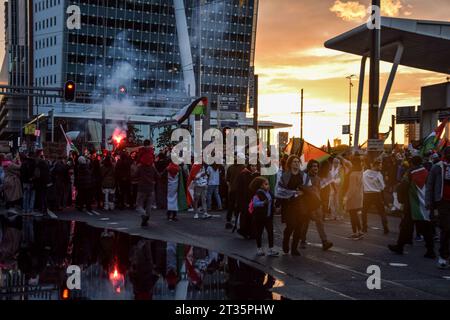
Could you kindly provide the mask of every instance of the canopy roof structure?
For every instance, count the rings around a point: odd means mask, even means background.
[[[446,74],[450,74],[450,22],[406,19],[382,17],[381,24],[381,60],[388,62],[394,62],[396,53],[396,45],[388,46],[391,44],[402,43],[404,50],[400,65]],[[325,42],[325,47],[331,49],[358,55],[363,56],[369,55],[370,47],[370,30],[365,23],[360,26],[333,38]]]

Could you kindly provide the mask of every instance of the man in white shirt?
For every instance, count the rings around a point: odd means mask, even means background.
[[[367,170],[363,173],[363,185],[364,189],[363,206],[362,216],[363,224],[363,232],[366,233],[368,228],[367,223],[367,213],[374,205],[377,211],[377,212],[381,217],[382,223],[384,230],[384,234],[388,234],[389,232],[386,214],[384,206],[383,195],[383,191],[385,187],[383,176],[381,172],[381,168],[382,164],[380,160],[376,160],[371,164],[371,168]]]

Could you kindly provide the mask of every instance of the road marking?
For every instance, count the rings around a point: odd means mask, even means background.
[[[50,210],[47,210],[49,216],[53,219],[58,219],[58,216]]]
[[[121,227],[119,228],[115,228],[116,230],[121,231],[127,230],[130,229],[125,227]]]
[[[116,222],[110,222],[106,224],[110,225],[118,225],[118,223]]]
[[[109,218],[108,218],[104,217],[106,218],[101,218],[98,220],[103,221],[107,221],[111,219]]]
[[[93,214],[91,212],[87,211],[86,212],[89,216],[93,216]]]
[[[91,212],[98,216],[102,215],[96,211],[92,210],[91,211]]]
[[[364,253],[359,253],[350,252],[347,254],[351,255],[356,256],[364,256]]]
[[[409,264],[399,263],[389,263],[390,266],[397,267],[407,267],[408,265]]]
[[[450,276],[444,276],[442,277],[446,280],[450,280]]]

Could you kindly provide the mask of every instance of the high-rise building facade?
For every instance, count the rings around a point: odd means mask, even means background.
[[[7,41],[8,65],[10,72],[8,85],[62,88],[67,79],[75,81],[78,95],[74,102],[66,103],[57,97],[35,97],[21,107],[20,125],[16,125],[16,133],[20,131],[24,123],[41,114],[47,114],[51,109],[56,117],[80,120],[84,117],[95,123],[92,132],[99,132],[101,108],[106,106],[106,118],[111,119],[118,111],[145,123],[151,123],[168,117],[196,96],[208,96],[210,109],[214,111],[222,97],[229,101],[225,110],[240,113],[239,117],[244,117],[249,103],[249,81],[253,76],[253,72],[258,6],[258,0],[17,0],[9,0],[6,26],[9,36]],[[6,127],[11,125],[5,110],[0,116],[0,123]],[[119,87],[126,87],[126,103],[121,102]],[[98,141],[99,137],[93,137],[88,141]]]
[[[5,54],[2,69],[2,84],[9,85],[15,87],[26,87],[30,85],[30,72],[32,67],[29,63],[30,47],[28,46],[30,33],[29,26],[29,1],[25,0],[9,0],[5,2],[5,13],[4,17],[5,25]],[[2,96],[0,104],[0,139],[7,139],[18,136],[28,116],[28,99],[25,97],[12,97]]]
[[[115,96],[120,85],[127,87],[127,95],[139,106],[156,107],[177,107],[185,103],[188,97],[202,95],[209,97],[213,110],[217,104],[217,95],[231,95],[236,98],[238,111],[245,111],[248,94],[248,85],[254,58],[255,34],[258,0],[140,0],[127,1],[119,0],[34,0],[34,81],[37,86],[62,86],[66,80],[75,80],[78,90],[84,95],[75,102],[84,104],[99,103],[105,96]],[[66,23],[71,14],[67,14],[67,8],[74,5],[80,8],[81,18],[81,29],[69,29]],[[52,98],[42,98],[36,101],[37,105],[53,103]]]

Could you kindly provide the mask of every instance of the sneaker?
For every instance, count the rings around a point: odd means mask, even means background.
[[[141,227],[145,227],[148,226],[148,222],[149,218],[148,216],[142,216],[142,218]]]
[[[435,259],[436,257],[436,255],[434,251],[432,250],[427,250],[427,251],[424,256],[424,258]]]
[[[447,260],[442,258],[443,257],[439,257],[438,260],[438,264],[437,262],[438,268],[443,269],[448,269],[449,265]]]
[[[209,219],[213,217],[207,213],[205,213],[202,215],[202,219]]]
[[[287,241],[283,241],[283,243],[282,248],[284,253],[287,254],[289,253],[289,242]]]
[[[291,250],[291,255],[294,256],[301,256],[300,252],[296,249],[292,249],[294,250]]]
[[[396,245],[388,245],[389,250],[397,254],[403,255],[401,254],[403,254],[403,250],[400,246]]]
[[[306,241],[302,241],[300,245],[301,249],[306,249],[307,247],[307,242]]]
[[[273,257],[278,257],[279,255],[278,251],[274,250],[273,248],[269,248],[268,252],[268,256]]]
[[[360,232],[358,234],[359,239],[362,239],[364,237],[364,233]]]
[[[194,219],[199,219],[199,216],[197,212],[194,216]]]
[[[440,236],[439,235],[435,235],[433,239],[435,243],[436,242],[440,242]]]
[[[424,240],[423,236],[421,235],[417,235],[415,239],[416,242],[423,242]]]
[[[265,254],[262,248],[257,248],[257,252],[256,255],[259,256],[265,256]]]
[[[325,251],[329,250],[332,246],[333,248],[333,243],[328,241],[325,241],[322,246],[322,250]]]
[[[355,240],[359,240],[361,238],[362,234],[360,235],[359,233],[355,233],[353,234],[349,236],[348,235],[348,239]]]

